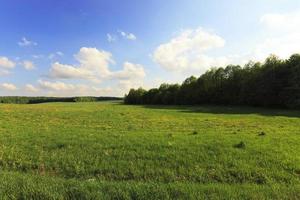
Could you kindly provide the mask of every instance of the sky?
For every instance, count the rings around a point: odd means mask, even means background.
[[[147,89],[158,86],[162,83],[180,83],[189,76],[193,75],[198,77],[212,67],[224,67],[229,64],[236,64],[243,65],[251,60],[263,62],[270,54],[274,54],[284,59],[295,53],[300,53],[300,0],[162,0],[51,0],[0,0],[0,96],[123,96],[132,88],[142,87]]]

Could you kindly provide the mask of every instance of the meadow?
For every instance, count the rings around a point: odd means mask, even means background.
[[[300,199],[300,111],[244,107],[200,106],[142,106],[124,105],[120,102],[90,102],[88,103],[55,103],[16,105],[18,104],[0,104],[0,199]]]

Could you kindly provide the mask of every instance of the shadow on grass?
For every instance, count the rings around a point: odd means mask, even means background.
[[[298,110],[281,109],[267,108],[258,107],[238,106],[222,106],[206,105],[190,106],[178,105],[180,106],[168,105],[142,105],[142,107],[149,109],[163,109],[178,110],[178,112],[191,113],[197,113],[218,114],[225,114],[240,115],[255,114],[265,116],[275,116],[294,117],[300,117],[300,111]]]

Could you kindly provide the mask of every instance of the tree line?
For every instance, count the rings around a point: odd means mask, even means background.
[[[122,100],[122,98],[114,97],[94,97],[90,96],[74,97],[33,97],[15,96],[2,96],[4,97],[0,97],[0,103],[22,104],[36,104],[40,103],[59,102],[94,102],[98,101],[115,100]]]
[[[264,63],[256,62],[250,62],[242,67],[239,65],[229,65],[224,68],[212,68],[198,78],[192,76],[188,78],[181,84],[161,84],[159,88],[155,88],[148,90],[142,88],[136,89],[131,89],[124,99],[125,104],[153,104],[176,105],[216,104],[227,105],[242,105],[272,107],[300,108],[300,54],[294,54],[289,59],[283,60],[273,55],[267,58]]]

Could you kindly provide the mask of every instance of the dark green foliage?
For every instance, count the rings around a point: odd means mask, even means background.
[[[136,90],[132,89],[130,90],[128,95],[125,98],[125,102],[128,103],[137,104],[141,104],[143,103],[142,99],[146,92],[147,91],[141,88],[140,88]]]
[[[241,142],[233,146],[236,148],[244,149],[246,146],[244,142],[242,140]]]
[[[185,80],[182,85],[174,84],[163,84],[157,89],[150,89],[148,92],[141,88],[137,90],[131,89],[129,93],[125,97],[125,103],[130,104],[154,104],[177,105],[211,104],[232,105],[245,105],[271,107],[296,108],[300,108],[300,55],[296,54],[291,56],[288,60],[281,60],[273,55],[266,59],[265,64],[250,62],[243,67],[240,66],[230,65],[225,68],[214,68],[197,78],[193,76]]]
[[[259,133],[259,136],[265,136],[266,134],[266,133],[262,131],[263,132]]]
[[[113,97],[31,97],[13,96],[2,96],[4,97],[0,97],[0,103],[4,103],[21,104],[36,104],[40,103],[59,102],[94,102],[98,101],[115,100],[120,100],[123,98]]]

